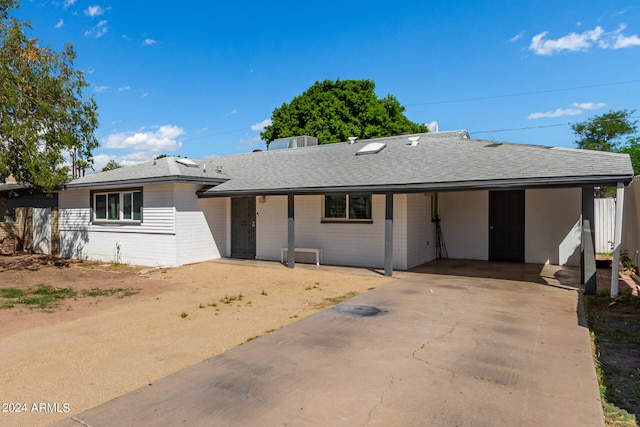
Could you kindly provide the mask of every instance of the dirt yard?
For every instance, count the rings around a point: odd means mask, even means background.
[[[373,275],[358,275],[306,269],[259,267],[213,262],[152,271],[140,274],[127,267],[75,262],[36,256],[0,257],[0,289],[9,289],[13,292],[32,292],[47,284],[47,289],[62,290],[72,288],[74,295],[44,308],[32,305],[10,304],[7,297],[0,300],[0,341],[0,402],[0,426],[41,426],[66,418],[140,387],[323,309],[344,297],[388,283],[391,279]]]

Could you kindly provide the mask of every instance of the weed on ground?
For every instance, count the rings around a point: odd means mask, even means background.
[[[357,296],[360,292],[351,291],[343,295],[335,297],[325,298],[324,297],[323,301],[317,304],[313,305],[321,308],[328,307],[339,304]]]
[[[126,289],[122,288],[112,289],[104,289],[94,288],[90,290],[85,290],[79,293],[70,287],[54,287],[50,285],[40,283],[34,288],[21,289],[19,288],[0,288],[0,309],[10,309],[18,306],[22,306],[32,309],[38,309],[51,312],[61,307],[63,301],[71,298],[76,299],[80,297],[99,297],[116,296],[122,298],[139,293],[139,289]]]
[[[593,343],[596,368],[600,384],[600,392],[603,403],[606,426],[613,427],[638,426],[637,421],[640,417],[640,298],[631,296],[624,296],[612,300],[607,292],[592,296],[584,296],[584,304]]]

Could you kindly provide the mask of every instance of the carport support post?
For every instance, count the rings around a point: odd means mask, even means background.
[[[386,194],[385,213],[385,244],[384,275],[390,277],[392,276],[393,272],[393,194]]]
[[[614,247],[611,278],[611,286],[610,295],[612,299],[618,296],[618,277],[619,273],[620,251],[622,232],[623,206],[624,198],[624,184],[620,182],[617,183],[616,200],[616,209],[614,233]]]
[[[581,281],[585,286],[585,294],[592,295],[596,294],[596,280],[595,247],[595,240],[594,227],[595,223],[594,202],[594,187],[582,187],[582,239],[581,262]]]
[[[294,194],[288,194],[288,241],[287,264],[288,268],[295,268],[295,232],[294,209]]]

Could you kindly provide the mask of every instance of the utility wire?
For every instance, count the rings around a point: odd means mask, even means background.
[[[545,125],[533,126],[517,128],[512,128],[492,130],[476,131],[469,131],[469,133],[477,134],[502,132],[513,131],[526,130],[546,128],[566,126],[571,126],[572,123],[558,123],[560,124]],[[640,116],[632,116],[627,119],[640,119]],[[610,119],[608,120],[600,120],[603,121],[616,121],[621,119]]]
[[[412,106],[432,105],[454,103],[475,101],[505,98],[522,96],[539,94],[561,92],[582,89],[620,85],[640,82],[640,79],[626,81],[605,83],[582,86],[567,88],[552,89],[537,91],[523,92],[519,93],[498,95],[472,98],[465,98],[453,100],[445,100],[428,102],[422,103],[406,104],[407,107]]]

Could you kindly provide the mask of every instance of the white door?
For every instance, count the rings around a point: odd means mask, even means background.
[[[35,253],[51,255],[51,208],[33,208],[33,252]]]

